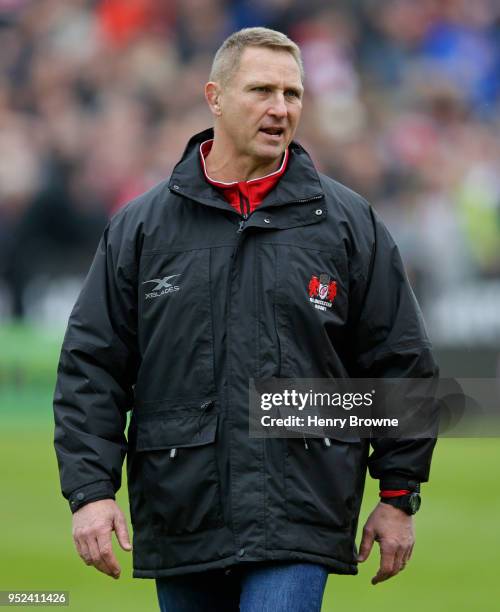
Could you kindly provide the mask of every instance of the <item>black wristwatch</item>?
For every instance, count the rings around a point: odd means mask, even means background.
[[[418,492],[413,492],[397,497],[381,498],[380,502],[388,504],[403,511],[409,515],[414,515],[419,509],[421,505],[421,498]]]

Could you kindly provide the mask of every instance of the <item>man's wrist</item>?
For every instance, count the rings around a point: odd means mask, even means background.
[[[404,512],[408,515],[414,515],[419,509],[421,504],[420,491],[420,482],[409,479],[405,479],[397,476],[390,476],[380,479],[380,490],[379,494],[381,503],[388,504]]]
[[[99,481],[79,488],[72,492],[68,499],[71,512],[74,513],[86,504],[104,499],[115,499],[115,492],[113,487],[111,481]]]
[[[402,495],[390,497],[391,496],[381,496],[380,501],[382,503],[390,505],[404,512],[408,515],[414,515],[419,509],[421,505],[421,499],[419,493],[415,492],[409,492],[409,493]]]

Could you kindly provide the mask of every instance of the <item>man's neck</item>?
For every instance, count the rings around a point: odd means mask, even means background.
[[[206,170],[211,179],[222,182],[246,181],[265,176],[279,169],[282,160],[281,157],[275,160],[263,163],[257,163],[251,158],[247,156],[243,157],[233,154],[230,148],[226,148],[215,136],[211,150],[205,158]]]

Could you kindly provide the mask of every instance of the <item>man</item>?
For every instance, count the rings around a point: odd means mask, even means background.
[[[355,574],[377,540],[381,549],[381,563],[373,585],[401,572],[410,558],[414,540],[412,514],[417,510],[419,483],[427,480],[434,440],[375,439],[370,457],[367,440],[310,440],[249,438],[248,393],[249,378],[429,377],[437,371],[420,314],[394,242],[370,206],[359,196],[317,171],[305,150],[292,140],[302,112],[303,74],[299,48],[283,34],[263,28],[250,28],[231,35],[216,54],[205,93],[215,127],[193,137],[170,178],[128,205],[110,221],[70,320],[61,355],[55,399],[56,445],[63,491],[73,511],[73,538],[84,562],[115,578],[121,573],[110,543],[113,529],[123,549],[131,550],[124,517],[114,500],[126,454],[130,504],[134,536],[134,577],[155,578],[162,610],[277,610],[296,611],[319,610],[327,573]],[[366,468],[381,482],[381,498],[364,527],[359,556],[354,543]],[[323,284],[331,307],[316,308],[309,292]],[[127,410],[133,410],[126,440],[125,432]]]

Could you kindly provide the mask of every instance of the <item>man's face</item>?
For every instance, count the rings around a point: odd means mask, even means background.
[[[303,90],[298,64],[289,52],[261,47],[247,47],[242,54],[239,67],[223,89],[220,98],[221,114],[218,119],[218,128],[234,146],[236,155],[248,156],[258,163],[266,163],[280,158],[294,136],[301,115]]]

